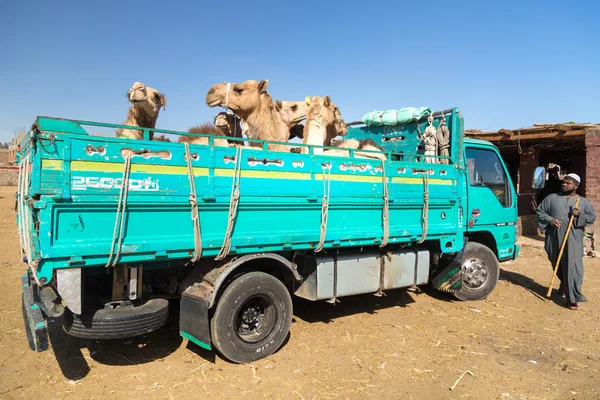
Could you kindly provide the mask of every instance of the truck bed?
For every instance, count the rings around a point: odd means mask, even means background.
[[[239,205],[233,219],[230,255],[315,249],[320,240],[323,195],[329,189],[327,220],[324,248],[333,248],[380,245],[383,239],[384,178],[389,198],[389,244],[413,243],[422,237],[424,226],[422,216],[424,193],[428,189],[427,240],[439,240],[442,251],[451,252],[461,249],[464,230],[460,209],[458,174],[463,173],[455,165],[425,164],[421,162],[366,159],[307,154],[272,152],[246,147],[242,149],[240,168],[236,169],[238,149],[200,145],[190,145],[200,221],[203,257],[215,257],[221,250],[228,226],[234,175],[239,172]],[[21,235],[30,237],[25,243],[36,268],[38,278],[51,279],[54,268],[103,266],[107,263],[115,235],[115,222],[125,165],[125,155],[129,150],[139,154],[132,155],[125,211],[124,237],[118,263],[139,263],[191,258],[194,253],[194,231],[190,201],[190,186],[184,145],[180,143],[134,140],[89,135],[81,122],[39,117],[21,147],[21,160],[29,160],[20,177],[27,180],[21,191],[22,207],[19,217]],[[155,130],[161,132],[180,134],[185,133]]]

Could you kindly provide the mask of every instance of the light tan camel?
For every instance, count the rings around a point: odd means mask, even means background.
[[[344,121],[339,110],[335,104],[331,102],[329,96],[322,97],[316,96],[311,99],[307,115],[303,143],[306,144],[320,146],[331,146],[334,137],[347,135],[347,126]],[[356,158],[386,159],[385,155],[379,147],[370,139],[366,139],[359,141],[355,139],[342,140],[336,147],[340,149],[329,149],[325,150],[318,148],[314,148],[313,153],[333,156],[350,157],[350,151],[344,149],[369,150],[376,151],[377,153],[358,151],[354,154]],[[308,149],[305,147],[302,152],[307,153]]]
[[[275,103],[275,107],[281,115],[283,121],[289,129],[290,133],[289,139],[296,137],[303,138],[303,130],[304,126],[299,123],[305,119],[306,119],[307,113],[309,107],[306,101],[281,101],[277,100]]]
[[[355,151],[355,158],[359,158],[378,159],[383,160],[387,159],[381,148],[379,148],[373,140],[369,139],[358,140],[354,139],[341,140],[339,143],[331,143],[340,149],[329,149],[324,151],[324,155],[332,156],[347,157],[351,156],[349,150],[344,149],[369,150],[368,152],[359,151]],[[375,151],[375,153],[370,151]]]
[[[221,136],[214,139],[214,145],[221,147],[229,147],[229,142],[225,139],[220,137],[225,136],[222,130],[218,128],[218,127],[211,123],[203,123],[203,124],[192,127],[188,129],[188,133],[199,134],[205,134],[217,136]],[[180,143],[185,142],[192,144],[196,144],[209,145],[209,137],[187,136],[182,135],[178,138]]]
[[[145,128],[155,128],[160,109],[161,107],[166,108],[166,96],[155,89],[144,85],[143,83],[135,82],[127,93],[128,100],[131,104],[128,113],[127,118],[123,125],[137,126]],[[143,131],[130,129],[119,129],[115,132],[117,137],[136,139],[143,139]],[[153,137],[153,132],[150,132],[150,141]]]
[[[290,133],[289,129],[282,119],[281,115],[275,107],[272,98],[267,92],[267,81],[248,80],[240,84],[232,83],[225,83],[214,85],[208,91],[205,101],[209,107],[221,106],[231,110],[242,119],[248,128],[247,137],[251,139],[257,139],[273,141],[288,142]],[[282,145],[269,144],[269,150],[289,152],[288,146]]]
[[[332,139],[338,136],[345,136],[347,133],[347,127],[342,118],[338,108],[331,100],[329,96],[322,97],[316,96],[309,100],[310,102],[307,113],[306,122],[303,135],[303,143],[306,144],[320,146],[330,146]],[[323,149],[315,148],[314,154],[323,154]],[[302,152],[306,153],[309,149],[305,147]]]

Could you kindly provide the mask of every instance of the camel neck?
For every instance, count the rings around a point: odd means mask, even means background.
[[[287,141],[288,138],[282,136],[280,129],[280,121],[278,121],[278,115],[269,104],[262,103],[248,116],[247,120],[252,138],[257,139],[281,141]]]
[[[132,106],[129,111],[125,125],[133,125],[142,127],[147,128],[154,128],[156,123],[156,119],[150,116],[142,109],[135,110]]]
[[[317,145],[322,146],[324,142],[325,134],[325,126],[324,126],[320,116],[319,117],[313,118],[308,119],[306,125],[306,132],[304,136],[304,144]]]

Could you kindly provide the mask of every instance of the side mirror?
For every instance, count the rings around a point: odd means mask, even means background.
[[[544,188],[546,180],[546,171],[544,167],[537,167],[534,172],[533,175],[532,188],[539,189],[540,189]]]

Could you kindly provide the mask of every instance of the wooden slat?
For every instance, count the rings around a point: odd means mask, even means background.
[[[584,136],[586,130],[571,130],[569,131],[534,133],[527,134],[521,131],[520,140],[522,141],[546,139],[551,139],[555,140],[570,137]],[[514,132],[512,135],[500,134],[479,134],[475,135],[465,134],[469,138],[485,140],[492,142],[503,141],[517,141],[518,137],[518,133]]]

